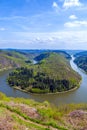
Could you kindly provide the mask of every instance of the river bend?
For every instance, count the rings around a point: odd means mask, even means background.
[[[41,95],[26,93],[22,92],[11,87],[7,84],[6,79],[9,73],[9,71],[0,72],[0,91],[4,93],[8,96],[13,97],[22,97],[26,98],[33,99],[36,101],[42,102],[44,101],[48,101],[53,104],[57,105],[71,103],[87,103],[87,74],[86,74],[76,66],[74,62],[73,61],[74,59],[73,56],[70,62],[72,68],[79,73],[82,77],[82,81],[80,87],[76,90],[71,91],[71,92],[56,94],[47,94],[49,95],[45,94],[46,95],[42,94]]]

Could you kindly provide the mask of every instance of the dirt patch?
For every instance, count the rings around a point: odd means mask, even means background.
[[[13,119],[9,116],[7,114],[7,116],[3,118],[4,117],[0,118],[0,130],[13,130],[13,124],[12,123]]]
[[[75,118],[80,118],[80,119],[86,115],[87,115],[87,112],[82,110],[76,110],[72,112],[69,114],[70,117]]]
[[[19,104],[12,102],[11,102],[6,105],[10,106],[14,108],[18,108],[21,112],[25,114],[31,118],[36,119],[40,119],[40,115],[37,110],[36,108],[30,107],[27,105],[19,103],[21,104]]]
[[[80,130],[87,130],[87,112],[82,110],[76,110],[70,113],[69,114],[66,118],[67,123],[71,125],[69,126],[72,126],[73,129]]]
[[[38,113],[36,108],[33,108],[23,104],[21,104],[20,107],[22,112],[24,113],[31,118],[38,119],[40,118],[40,115]]]
[[[81,130],[87,130],[87,127],[82,127],[84,128],[80,129]]]

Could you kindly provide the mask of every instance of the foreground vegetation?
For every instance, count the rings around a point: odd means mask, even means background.
[[[21,98],[10,98],[5,96],[4,94],[0,93],[0,129],[3,130],[3,129],[6,130],[86,130],[87,128],[86,121],[87,123],[87,104],[75,104],[65,105],[57,107],[53,106],[55,105],[50,104],[46,101],[42,103],[39,103],[32,100]]]
[[[27,68],[23,67],[15,69],[12,73],[9,74],[8,81],[9,84],[14,87],[18,87],[20,89],[24,90],[28,92],[39,93],[47,93],[60,92],[67,91],[76,87],[79,87],[79,83],[81,79],[81,78],[77,73],[72,70],[67,59],[60,55],[56,53],[45,53],[38,56],[39,63],[35,65],[31,66],[30,66]]]

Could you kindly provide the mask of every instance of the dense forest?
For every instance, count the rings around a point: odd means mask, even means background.
[[[54,50],[49,50],[51,51],[46,51],[43,53],[42,53],[34,58],[34,60],[39,61],[43,60],[45,58],[49,57],[51,53],[54,53],[59,54],[66,58],[67,59],[71,59],[71,57],[68,53],[64,51]]]
[[[29,69],[25,68],[21,67],[23,68],[18,68],[13,72],[9,74],[8,83],[12,86],[17,86],[19,87],[20,85],[21,89],[27,89],[29,91],[33,92],[34,90],[34,89],[38,92],[46,93],[47,92],[58,92],[65,91],[70,90],[68,89],[75,87],[71,85],[68,80],[62,79],[64,80],[57,80],[49,78],[45,73],[37,72],[36,76],[35,74],[34,76],[34,71],[33,69]]]
[[[82,69],[86,72],[87,72],[87,56],[81,56],[77,57],[74,61],[77,65],[78,67]]]
[[[85,52],[82,52],[75,54],[75,58],[74,62],[76,63],[78,67],[82,69],[86,72],[87,72],[87,51],[83,51]]]
[[[41,61],[37,64],[29,67],[28,68],[24,67],[18,68],[14,70],[14,71],[10,73],[8,79],[8,83],[12,86],[14,86],[27,91],[27,92],[42,93],[46,93],[61,92],[69,90],[77,86],[77,87],[79,86],[79,82],[81,78],[80,77],[77,73],[72,70],[67,59],[60,55],[56,53],[50,53],[49,55],[45,53],[46,54],[42,54],[48,57],[42,58],[44,60],[39,60]]]

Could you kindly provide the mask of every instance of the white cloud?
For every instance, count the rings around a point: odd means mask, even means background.
[[[87,27],[87,21],[74,21],[72,22],[68,22],[63,25],[66,27],[71,27],[69,28],[78,27]]]
[[[77,19],[77,16],[75,15],[71,15],[70,14],[69,19],[73,20]]]
[[[9,48],[7,47],[17,48],[34,49],[62,49],[87,49],[87,31],[60,31],[60,32],[44,33],[38,33],[18,32],[9,33],[9,36],[6,38],[0,38],[0,46],[2,47]]]
[[[55,8],[58,8],[58,4],[55,2],[54,1],[52,6]]]
[[[82,6],[82,3],[78,0],[65,0],[63,6],[63,7],[67,9],[68,8],[73,7],[77,7]]]
[[[6,29],[2,27],[1,26],[0,31],[5,31]]]
[[[57,11],[57,14],[60,10],[60,8],[57,2],[54,1],[52,5],[52,6],[56,13]]]

